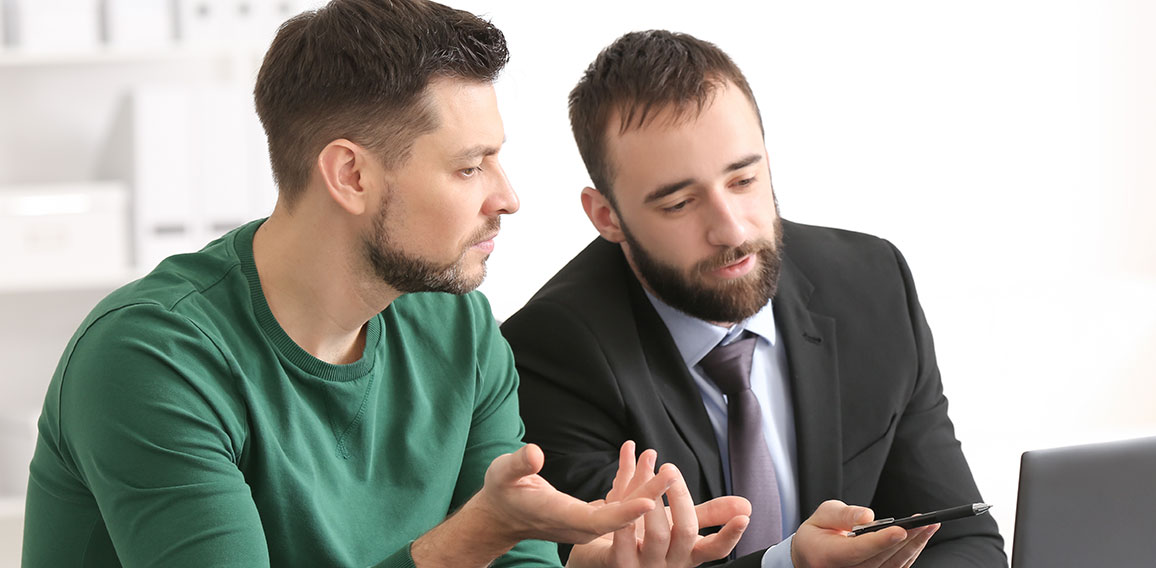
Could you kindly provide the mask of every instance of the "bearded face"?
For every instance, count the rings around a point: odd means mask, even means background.
[[[648,251],[623,223],[622,228],[634,264],[640,276],[649,286],[654,294],[667,304],[689,315],[710,322],[739,322],[757,313],[776,293],[781,265],[781,224],[776,215],[774,240],[759,239],[725,250],[697,262],[685,269],[661,261]],[[758,261],[755,269],[739,278],[720,280],[709,277],[712,272],[740,261],[748,255],[755,255]]]
[[[407,253],[398,246],[389,229],[390,214],[388,204],[383,203],[374,221],[372,234],[363,241],[364,256],[377,277],[396,290],[405,293],[430,291],[457,294],[465,294],[477,288],[485,278],[488,255],[481,259],[480,270],[471,271],[467,265],[471,258],[467,253],[474,244],[498,232],[501,218],[494,216],[484,226],[470,236],[462,246],[460,256],[447,264],[441,264]]]

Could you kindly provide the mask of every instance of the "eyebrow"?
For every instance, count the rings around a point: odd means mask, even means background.
[[[645,196],[644,203],[649,204],[659,200],[688,186],[694,183],[696,180],[692,178],[687,178],[660,186]],[[751,154],[729,164],[723,169],[723,173],[730,173],[745,168],[762,160],[763,154]]]
[[[475,159],[479,157],[495,155],[500,151],[501,145],[496,146],[480,144],[479,145],[471,146],[454,156],[454,161],[466,161]],[[507,140],[503,138],[502,145]]]

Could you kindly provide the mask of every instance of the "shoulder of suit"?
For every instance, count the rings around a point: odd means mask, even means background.
[[[877,262],[881,260],[889,260],[893,262],[897,251],[891,243],[874,235],[848,230],[795,223],[783,219],[784,253],[795,263],[804,265],[817,263],[828,264],[833,262],[854,264],[856,259]]]
[[[555,274],[535,295],[534,299],[544,296],[551,297],[561,296],[570,297],[575,296],[584,297],[615,286],[620,286],[625,276],[632,274],[619,245],[611,243],[599,237],[590,243]]]
[[[887,240],[868,234],[846,230],[800,224],[783,220],[784,242],[783,246],[784,272],[791,271],[814,286],[818,294],[858,297],[862,294],[875,294],[884,289],[902,289],[906,268],[901,253]],[[795,277],[783,279],[789,282]]]
[[[639,286],[619,246],[598,237],[573,258],[541,287],[518,313],[544,307],[550,312],[560,309],[584,320],[598,320],[604,317],[618,321],[630,310],[631,286]],[[511,319],[519,319],[517,312]]]

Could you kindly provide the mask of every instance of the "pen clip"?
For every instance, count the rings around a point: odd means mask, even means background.
[[[861,525],[857,525],[852,528],[852,532],[857,532],[865,529],[895,521],[895,518],[889,518],[879,519],[867,524]]]

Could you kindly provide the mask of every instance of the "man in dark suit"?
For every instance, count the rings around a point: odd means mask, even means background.
[[[788,556],[795,566],[910,566],[918,556],[920,566],[1007,566],[1001,538],[990,515],[954,521],[937,529],[914,529],[891,548],[869,552],[844,550],[851,522],[831,521],[832,499],[869,506],[878,517],[900,517],[981,500],[948,415],[930,334],[905,259],[891,243],[868,235],[792,223],[779,218],[757,106],[742,72],[717,47],[683,34],[652,32],[626,34],[602,52],[570,95],[571,124],[594,186],[582,190],[582,206],[601,237],[589,245],[501,327],[513,349],[521,378],[520,401],[528,439],[542,446],[547,455],[543,476],[562,490],[588,500],[607,493],[615,473],[618,447],[628,438],[678,466],[697,502],[733,492],[756,458],[727,450],[754,447],[770,458],[755,492],[772,487],[771,497],[744,495],[757,503],[739,550],[758,549],[737,560],[735,565],[767,566]],[[736,445],[736,410],[703,362],[716,346],[750,338],[747,360],[755,410],[757,446]],[[787,546],[763,550],[785,536]],[[771,529],[755,528],[770,517]]]

